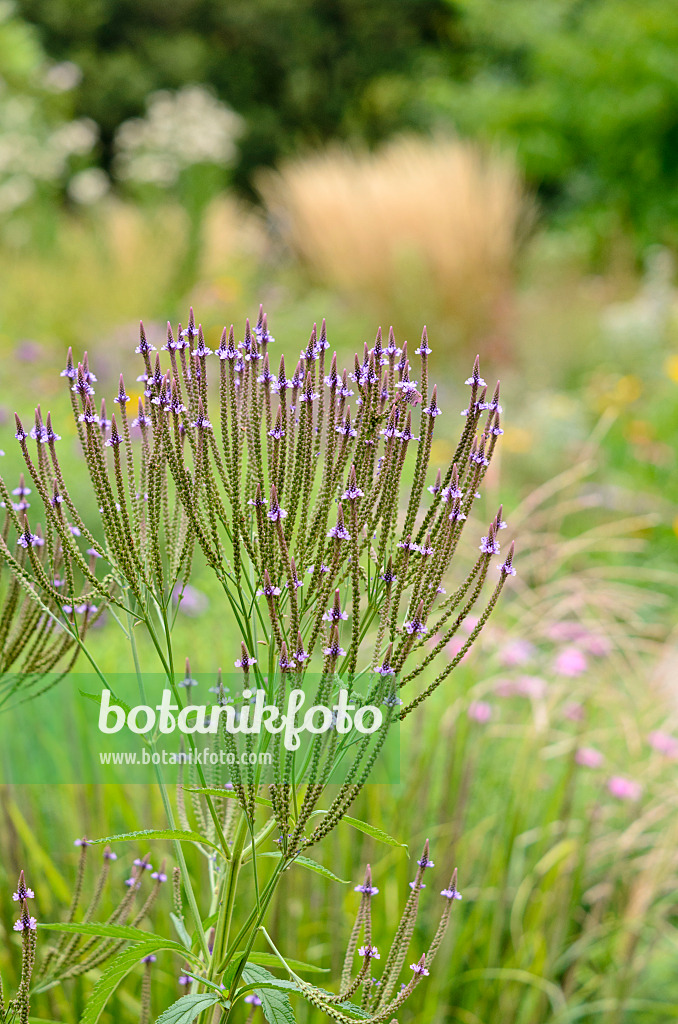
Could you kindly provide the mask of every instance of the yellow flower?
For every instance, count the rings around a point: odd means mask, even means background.
[[[678,354],[667,356],[664,366],[665,372],[669,379],[677,383],[678,383]]]
[[[528,452],[532,447],[534,439],[533,434],[530,430],[519,427],[507,427],[503,438],[502,439],[504,448],[509,452],[520,453]]]

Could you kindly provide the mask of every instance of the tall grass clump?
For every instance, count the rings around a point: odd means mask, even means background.
[[[89,936],[84,949],[101,946],[74,968],[83,948],[69,938],[47,952],[50,987],[113,959],[93,991],[83,1022],[93,1024],[126,971],[168,949],[182,958],[189,989],[166,1020],[229,1021],[256,998],[272,1024],[291,1020],[290,993],[342,1024],[355,1020],[387,1023],[429,973],[459,894],[452,864],[438,882],[438,922],[424,944],[411,951],[424,874],[434,868],[426,840],[379,976],[372,978],[373,961],[382,959],[371,925],[371,899],[377,892],[368,865],[358,890],[360,901],[335,993],[302,980],[303,966],[283,956],[264,924],[284,874],[295,866],[320,870],[311,854],[343,822],[382,839],[370,824],[348,816],[395,730],[439,691],[482,632],[509,577],[515,576],[512,543],[499,559],[502,506],[474,539],[471,563],[460,570],[455,556],[502,433],[499,385],[489,390],[476,359],[466,383],[470,392],[456,449],[447,466],[431,466],[433,437],[442,412],[430,377],[427,329],[414,353],[378,332],[344,371],[332,355],[325,324],[313,328],[297,359],[273,365],[273,339],[262,308],[254,329],[247,321],[242,339],[225,327],[217,351],[210,350],[191,310],[186,328],[168,326],[163,352],[156,352],[141,326],[138,348],[143,395],[133,404],[122,375],[110,406],[96,396],[97,379],[89,360],[68,358],[62,372],[99,521],[89,521],[61,465],[57,428],[39,405],[30,425],[16,415],[15,438],[43,518],[41,526],[22,482],[20,502],[0,477],[5,514],[0,550],[16,590],[87,659],[102,683],[101,702],[116,700],[116,680],[102,672],[87,642],[87,627],[105,606],[129,643],[143,706],[150,685],[135,636],[146,633],[165,678],[162,696],[188,723],[174,802],[152,725],[142,730],[154,763],[168,826],[79,843],[80,847],[139,838],[172,841],[176,863],[174,925],[178,940],[139,932],[128,905],[104,924],[74,920],[81,880],[63,932]],[[200,557],[224,594],[217,626],[230,629],[240,645],[234,695],[215,664],[212,708],[194,705],[190,663],[175,648],[172,628],[176,597],[185,588]],[[287,740],[307,696],[324,719],[322,729],[306,714],[307,745]],[[210,881],[202,908],[200,879],[189,868],[185,843],[204,854]],[[198,755],[196,732],[203,735],[229,771],[207,769]],[[474,608],[478,618],[452,660],[444,652]],[[147,862],[142,858],[128,883],[135,893]],[[150,973],[142,1001],[142,1019],[149,1019]],[[264,968],[274,964],[288,972],[283,981]],[[264,711],[285,733],[261,725]]]
[[[424,303],[430,313],[429,320],[444,328],[448,347],[499,335],[511,290],[518,241],[527,213],[526,197],[515,166],[509,156],[481,149],[479,144],[437,137],[432,139],[406,137],[372,153],[335,148],[284,164],[279,171],[261,174],[260,190],[279,231],[314,279],[351,297],[359,296],[380,315],[395,309],[402,324],[414,330],[408,312]]]

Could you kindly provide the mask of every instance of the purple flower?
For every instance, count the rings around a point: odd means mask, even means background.
[[[341,609],[340,602],[340,592],[337,590],[335,594],[335,599],[332,608],[325,612],[322,617],[323,621],[335,622],[348,619],[348,614]]]
[[[468,712],[468,717],[477,722],[483,724],[487,723],[492,718],[492,707],[488,702],[482,701],[474,701],[469,705]]]
[[[370,896],[375,895],[379,893],[379,889],[375,887],[370,884],[362,884],[354,887],[354,891]]]
[[[286,510],[282,509],[279,504],[275,488],[272,489],[271,506],[266,516],[273,522],[277,522],[287,517],[288,514]]]
[[[429,972],[423,963],[415,963],[410,965],[410,969],[417,975],[424,976],[428,976]]]
[[[487,385],[484,379],[479,375],[479,361],[476,359],[471,376],[465,380],[465,384],[475,388],[480,387],[486,387]]]
[[[114,852],[107,848],[104,851],[103,855],[103,859],[109,861],[113,862],[118,859],[118,855]]]
[[[519,638],[512,641],[502,648],[499,655],[499,659],[502,664],[508,667],[515,667],[529,662],[535,656],[535,649],[533,644],[524,639]]]
[[[25,549],[31,546],[41,546],[45,542],[37,535],[31,534],[27,526],[19,537],[17,543]]]
[[[150,954],[145,957],[141,959],[140,963],[151,964],[157,962],[157,958],[154,954]]]
[[[111,437],[105,441],[105,446],[110,447],[116,447],[122,444],[124,440],[118,432],[115,420],[113,420],[112,430]]]
[[[409,887],[413,890],[418,889],[418,890],[426,888],[426,884],[421,882],[417,885],[416,879],[410,882],[409,883]]]
[[[450,900],[462,900],[463,898],[462,894],[458,892],[455,885],[453,885],[447,889],[441,890],[440,894]]]
[[[351,500],[356,500],[364,496],[364,492],[354,483],[349,483],[346,491],[341,495],[342,499]]]
[[[587,659],[584,653],[576,647],[572,646],[563,649],[558,655],[555,661],[554,668],[557,674],[568,677],[576,677],[585,672],[588,664]]]
[[[416,862],[420,867],[425,868],[434,867],[434,862],[425,855],[420,859]]]
[[[28,899],[34,899],[35,897],[34,891],[25,885],[24,871],[21,871],[17,888],[17,892],[14,893],[12,897],[13,901],[18,902],[22,902]]]
[[[404,623],[404,628],[408,634],[413,635],[413,634],[422,635],[427,632],[427,627],[416,617],[411,620]]]
[[[582,766],[594,769],[600,767],[604,759],[603,755],[597,749],[590,747],[581,747],[576,751],[575,758],[576,763]]]
[[[483,554],[496,554],[500,552],[500,546],[491,533],[489,536],[482,537],[479,549]]]
[[[234,662],[235,667],[247,669],[251,666],[257,663],[257,659],[249,656],[246,652],[241,657]]]
[[[333,639],[328,647],[324,648],[324,654],[331,657],[335,658],[346,655],[346,651],[340,646],[338,639]]]
[[[123,377],[121,373],[119,381],[119,390],[118,395],[114,398],[114,402],[121,405],[126,405],[130,400],[129,396],[126,393],[124,385]]]
[[[296,662],[300,664],[307,660],[310,656],[304,649],[301,640],[300,636],[298,640],[297,648],[294,653],[294,658]]]
[[[376,946],[369,944],[361,946],[358,950],[358,955],[363,957],[369,960],[374,959],[380,959],[380,955]]]
[[[142,871],[148,870],[152,870],[152,865],[144,858],[136,858],[133,863],[135,867],[140,867]]]
[[[244,997],[244,1002],[256,1006],[262,1005],[262,1001],[260,997],[255,993],[250,993]]]
[[[211,424],[209,420],[205,415],[200,407],[196,421],[192,422],[191,425],[196,428],[200,430],[212,430]]]
[[[188,987],[192,984],[192,980],[193,980],[190,976],[186,975],[182,975],[178,977],[178,982],[181,986]]]
[[[350,413],[348,411],[343,423],[335,427],[335,431],[345,437],[350,437],[354,438],[357,436],[357,432],[351,425]],[[352,392],[348,393],[352,395]]]
[[[621,776],[614,776],[609,779],[607,786],[610,793],[615,797],[621,800],[637,800],[640,796],[642,792],[642,787],[637,781]]]
[[[26,914],[16,921],[13,927],[14,931],[18,932],[37,929],[37,919]]]
[[[164,872],[160,871],[154,871],[150,877],[155,880],[159,883],[163,883],[167,882],[167,876]]]
[[[647,739],[650,746],[658,752],[672,759],[678,758],[678,741],[676,738],[662,730],[655,730],[649,734]]]

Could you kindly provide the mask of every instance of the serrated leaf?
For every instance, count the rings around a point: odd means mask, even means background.
[[[292,862],[320,874],[329,879],[347,885],[349,881],[341,879],[322,865],[309,858],[302,856],[297,856]],[[282,854],[278,852],[265,852],[257,855],[257,857],[264,857],[278,859],[282,858]]]
[[[65,932],[100,937],[107,937],[123,939],[133,942],[165,941],[164,937],[129,926],[101,924],[71,923],[46,923],[38,922],[38,928],[50,931]]]
[[[248,962],[242,973],[242,979],[246,986],[257,986],[253,989],[262,1001],[262,1011],[269,1024],[296,1024],[296,1019],[288,996],[282,991],[267,987],[257,987],[259,986],[279,982],[270,972],[261,967]],[[294,988],[294,983],[286,983]]]
[[[221,798],[233,799],[237,799],[237,795],[235,792],[216,787],[195,787],[183,786],[185,792],[196,794]],[[266,798],[256,796],[254,802],[260,805],[272,808],[272,801]]]
[[[137,840],[151,841],[156,840],[174,840],[190,842],[210,847],[221,853],[221,848],[198,833],[189,830],[167,829],[160,830],[142,830],[103,838],[90,841],[90,845],[98,845],[124,841]]]
[[[204,1010],[216,1004],[220,999],[219,995],[212,993],[203,993],[205,994],[186,995],[181,998],[161,1014],[156,1020],[156,1024],[190,1024]]]
[[[261,966],[268,967],[280,967],[282,966],[278,957],[271,953],[249,953],[248,958],[248,962]],[[295,971],[310,973],[329,973],[330,968],[322,968],[318,966],[295,960],[286,958],[286,962],[291,969]],[[242,950],[241,953],[236,953],[235,957],[242,955]]]
[[[171,912],[170,914],[170,918],[175,929],[182,943],[183,943],[189,951],[192,945],[192,941],[184,923],[177,915]]]
[[[401,843],[383,831],[363,821],[344,815],[341,820],[347,823],[354,828],[370,836],[378,841],[390,846],[403,849],[408,850],[407,844]]]
[[[79,694],[83,697],[101,706],[101,694],[91,694],[83,690],[79,690]],[[114,695],[115,700],[117,705],[121,707],[125,711],[125,715],[128,716],[131,710],[131,706],[127,704]]]
[[[80,1024],[96,1024],[109,998],[125,977],[144,957],[161,950],[173,950],[180,953],[185,957],[186,952],[183,946],[170,940],[157,940],[136,945],[127,949],[116,957],[101,976],[94,987],[80,1020]]]

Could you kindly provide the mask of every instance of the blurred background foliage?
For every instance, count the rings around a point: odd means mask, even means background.
[[[314,322],[327,317],[330,344],[348,365],[380,324],[415,343],[426,321],[442,408],[432,459],[448,461],[466,396],[461,385],[478,350],[487,381],[502,376],[505,436],[485,494],[488,517],[501,497],[521,550],[516,588],[475,661],[460,665],[424,730],[406,740],[407,775],[398,789],[369,791],[357,813],[415,847],[429,835],[441,870],[451,849],[465,898],[446,949],[449,971],[434,972],[404,1021],[643,1024],[675,1018],[676,882],[677,639],[674,622],[678,487],[678,293],[674,284],[678,225],[678,7],[667,0],[198,0],[0,0],[0,441],[2,473],[11,482],[21,471],[11,423],[14,408],[29,422],[37,399],[54,413],[67,475],[76,482],[81,459],[62,378],[67,347],[89,352],[100,392],[112,399],[120,370],[133,382],[139,316],[154,344],[193,306],[213,349],[225,322],[242,327],[264,302],[279,354],[302,349]],[[43,919],[63,916],[74,871],[72,838],[163,824],[153,791],[73,786],[45,793],[12,786],[0,789],[0,881],[8,893],[20,866],[28,867]],[[274,922],[290,955],[331,965],[355,894],[290,877],[288,913]],[[204,674],[233,659],[228,630],[213,628],[220,595],[198,563],[177,617],[177,643]],[[375,910],[379,930],[392,927],[412,862],[347,831],[325,855],[329,868],[355,885],[370,858],[385,899]],[[89,979],[50,994],[40,1012],[75,1021],[92,985]],[[115,669],[127,658],[111,621],[91,634],[100,664]],[[11,983],[16,967],[8,899],[1,899],[0,968]],[[158,1012],[177,994],[178,963],[159,961],[153,999]],[[113,1002],[107,1021],[138,1020],[140,999],[133,985]],[[575,760],[581,746],[602,755],[598,769]],[[155,931],[167,928],[168,900],[156,909]],[[631,783],[622,797],[607,788],[616,775]],[[433,928],[434,911],[426,908],[418,941]]]
[[[512,148],[529,185],[537,191],[550,218],[585,225],[596,253],[621,231],[632,231],[639,239],[675,243],[678,206],[675,194],[678,165],[678,80],[675,70],[678,11],[670,0],[452,0],[252,0],[176,0],[172,5],[156,0],[19,0],[17,11],[35,27],[38,40],[53,61],[73,61],[83,72],[74,92],[75,112],[96,122],[101,132],[100,160],[105,168],[112,167],[117,129],[125,120],[142,115],[149,92],[205,82],[246,121],[233,174],[238,186],[251,194],[255,171],[295,152],[339,138],[374,144],[401,130],[453,129],[465,138],[489,140]]]

